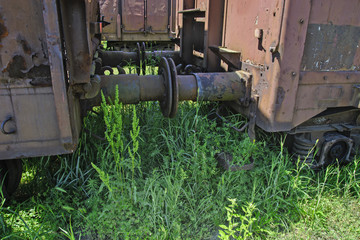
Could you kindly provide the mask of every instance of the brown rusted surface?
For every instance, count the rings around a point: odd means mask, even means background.
[[[101,15],[104,16],[104,21],[109,22],[110,24],[104,27],[103,30],[102,35],[106,40],[110,41],[114,41],[118,40],[121,35],[121,31],[120,27],[121,23],[119,11],[118,6],[118,1],[110,0],[100,0],[99,2]]]
[[[0,48],[0,101],[2,105],[0,112],[0,121],[3,122],[8,115],[13,119],[6,126],[16,129],[15,133],[7,135],[0,133],[0,159],[6,159],[61,154],[70,152],[75,148],[68,148],[69,145],[74,145],[72,141],[72,124],[69,118],[66,89],[63,64],[59,25],[56,2],[51,0],[39,1],[25,1],[16,0],[12,1],[0,1],[1,29],[2,36],[1,43],[4,47]]]
[[[194,74],[197,80],[198,90],[198,99],[206,101],[232,101],[241,98],[245,96],[245,92],[244,77],[241,72],[229,72],[227,73],[196,73]]]
[[[206,19],[204,29],[206,36],[205,35],[204,50],[205,48],[204,55],[204,67],[209,71],[220,71],[220,60],[209,48],[209,46],[222,46],[222,34],[223,20],[224,4],[224,0],[213,1],[209,1],[198,2],[197,5],[198,8],[203,9],[207,8],[205,19]]]
[[[177,75],[178,79],[179,95],[179,101],[183,101],[188,100],[196,101],[197,99],[197,82],[196,78],[192,75]]]
[[[175,22],[175,18],[176,4],[177,4],[176,0],[129,0],[100,0],[100,7],[101,15],[106,17],[103,19],[111,24],[104,27],[102,37],[109,41],[133,41],[138,42],[145,41],[143,42],[152,41],[170,41],[170,38],[174,36],[174,32],[176,27]]]
[[[180,101],[188,100],[197,101],[233,101],[244,97],[246,91],[244,82],[248,75],[240,71],[236,72],[228,73],[198,73],[191,75],[178,75],[177,79]],[[114,98],[116,85],[119,89],[119,98],[121,102],[129,104],[139,103],[141,101],[163,101],[167,90],[164,83],[165,80],[163,75],[151,75],[139,76],[135,74],[129,74],[125,75],[101,75],[101,90],[106,97]],[[88,105],[99,105],[101,102],[101,97],[97,95],[97,97],[84,101]]]
[[[66,152],[63,147],[59,137],[60,136],[56,112],[54,107],[55,105],[53,93],[51,87],[34,88],[30,87],[16,87],[9,89],[0,89],[0,100],[3,106],[0,112],[0,121],[2,122],[8,115],[12,116],[14,120],[12,124],[16,129],[16,133],[9,135],[0,134],[0,159],[9,159],[23,157],[41,156],[46,155],[61,154]]]
[[[3,18],[1,14],[0,15],[0,42],[1,44],[1,40],[7,36],[8,36],[8,32],[6,26],[5,26]],[[0,45],[0,49],[2,46],[3,45]]]
[[[293,123],[295,127],[300,124],[306,120],[311,118],[330,107],[341,107],[352,106],[358,108],[360,99],[358,86],[360,76],[358,72],[302,72],[297,95],[298,100],[296,105]]]
[[[281,34],[279,48],[279,58],[275,60],[272,75],[272,98],[270,101],[273,105],[269,108],[261,108],[262,112],[272,115],[268,127],[276,131],[281,131],[289,129],[293,127],[293,118],[295,110],[295,104],[297,100],[297,89],[299,81],[299,71],[305,43],[307,28],[307,21],[310,11],[310,0],[295,0],[290,2],[285,2]],[[272,59],[268,59],[269,64],[277,55],[276,53],[267,55]],[[304,22],[300,23],[298,19],[304,19]],[[259,106],[263,103],[260,101]]]
[[[41,1],[11,1],[11,2],[3,0],[0,3],[0,44],[4,47],[0,47],[0,76],[4,78],[11,76],[12,77],[22,77],[34,67],[42,65],[48,65],[46,44],[44,41],[45,37],[44,26],[41,9],[42,5]],[[21,13],[21,17],[19,17],[19,13]]]
[[[144,21],[145,5],[145,1],[143,0],[133,0],[129,1],[121,1],[121,15],[123,28],[123,32],[143,32],[144,30],[145,25]]]
[[[351,70],[356,71],[360,70],[359,53],[360,31],[360,26],[323,24],[309,24],[307,32],[307,37],[305,45],[304,54],[302,60],[301,70],[306,71],[338,71]]]
[[[49,59],[51,68],[52,86],[54,94],[54,103],[52,106],[56,111],[57,121],[59,128],[60,141],[64,144],[71,144],[73,139],[72,138],[72,132],[70,119],[69,112],[69,105],[67,97],[67,89],[65,81],[65,77],[63,61],[61,50],[60,31],[59,20],[57,16],[57,5],[54,1],[50,0],[45,0],[44,3],[43,15],[44,19],[46,34],[46,38],[48,49],[49,55]]]
[[[147,0],[146,5],[147,3],[146,10],[146,30],[150,33],[154,33],[159,32],[168,33],[169,17],[171,12],[169,12],[171,9],[169,5],[168,6],[169,2],[168,0]]]
[[[241,69],[250,72],[253,76],[253,94],[259,96],[258,110],[256,121],[257,125],[268,131],[284,131],[292,128],[292,124],[296,99],[297,88],[299,79],[299,70],[306,36],[308,16],[310,11],[310,1],[284,1],[280,0],[258,1],[238,1],[228,0],[225,10],[225,17],[223,42],[224,46],[230,49],[241,53]],[[260,35],[255,35],[255,31],[263,33]],[[299,19],[303,19],[300,24]]]
[[[114,99],[116,86],[118,86],[119,92],[119,98],[121,102],[131,104],[135,104],[141,101],[151,101],[162,100],[165,90],[162,77],[160,76],[146,75],[148,76],[139,76],[136,74],[126,74],[122,75],[108,75],[110,76],[102,75],[101,78],[101,82],[100,87],[105,96]],[[83,101],[85,105],[92,106],[97,106],[101,104],[101,96],[99,95],[94,98]]]
[[[360,20],[358,15],[360,4],[356,1],[334,1],[330,0],[316,1],[305,1],[295,0],[291,1],[275,0],[242,1],[228,0],[225,4],[224,13],[223,36],[222,43],[224,47],[241,53],[241,58],[238,65],[242,70],[250,72],[253,76],[253,94],[259,96],[258,112],[256,121],[259,126],[268,131],[283,131],[288,130],[300,124],[330,107],[357,106],[358,102],[356,95],[358,90],[352,86],[357,82],[357,72],[360,66],[360,35],[359,30]],[[232,63],[230,67],[235,70],[238,66]],[[335,73],[324,74],[320,71],[331,71]],[[312,84],[306,83],[312,79]],[[332,85],[327,81],[333,81]],[[242,112],[248,112],[244,108]],[[349,80],[353,77],[354,81]]]
[[[223,45],[232,50],[240,51],[244,62],[248,60],[256,64],[263,64],[265,60],[266,50],[268,50],[272,42],[272,39],[277,39],[279,36],[275,33],[279,33],[281,25],[275,25],[281,18],[282,9],[280,0],[244,0],[240,1],[236,0],[228,0],[225,11],[224,22]],[[264,49],[258,49],[258,40],[254,36],[254,32],[256,28],[263,29],[264,35],[262,44]]]
[[[309,19],[310,24],[323,24],[327,25],[327,24],[340,26],[342,25],[355,26],[360,27],[360,17],[359,13],[360,9],[360,4],[358,0],[348,0],[344,1],[328,0],[315,0],[317,1],[312,1],[311,5],[310,21]]]
[[[75,0],[73,1],[60,1],[62,26],[64,26],[62,30],[64,35],[67,60],[67,69],[69,72],[69,78],[70,84],[86,83],[89,82],[90,69],[94,49],[96,49],[96,42],[93,42],[94,34],[91,34],[89,26],[91,22],[96,22],[98,18],[98,12],[96,1],[90,2],[92,1]]]

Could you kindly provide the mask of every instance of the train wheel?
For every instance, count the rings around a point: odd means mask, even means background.
[[[20,182],[22,174],[22,164],[21,160],[17,159],[13,159],[15,160],[4,160],[0,161],[0,178],[2,186],[3,195],[6,199],[7,198],[13,194],[16,190]]]

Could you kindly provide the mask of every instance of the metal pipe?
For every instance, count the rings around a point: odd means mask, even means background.
[[[197,99],[197,81],[195,76],[193,75],[178,75],[177,77],[178,81],[179,93],[179,101],[184,101],[189,100],[196,101]]]
[[[157,75],[153,75],[139,76],[136,74],[130,74],[126,75],[117,75],[101,76],[101,84],[100,86],[105,96],[112,98],[115,96],[116,85],[118,85],[119,93],[119,98],[121,102],[128,104],[135,104],[141,101],[158,101],[163,99],[165,90],[162,77]]]
[[[150,52],[145,52],[145,59],[160,59],[161,57],[172,58],[174,60],[175,64],[179,64],[181,61],[180,55],[180,51],[148,51]]]
[[[137,52],[114,51],[113,51],[99,51],[99,56],[102,60],[102,65],[105,66],[116,67],[117,65],[124,66],[128,65],[131,63],[133,64],[138,60],[138,56]]]
[[[138,53],[136,52],[114,51],[99,51],[99,56],[102,60],[102,65],[105,66],[116,67],[117,65],[124,66],[128,65],[130,62],[135,63],[138,59]],[[181,62],[180,56],[180,52],[178,51],[148,51],[150,52],[145,52],[145,59],[160,59],[161,57],[172,58],[175,62],[177,64]]]
[[[246,91],[244,78],[245,76],[239,71],[237,72],[211,73],[198,73],[192,74],[197,78],[198,92],[198,99],[202,101],[233,101],[239,99],[245,95]]]
[[[178,85],[179,102],[188,100],[197,101],[233,101],[242,98],[246,95],[246,88],[245,79],[249,76],[239,71],[237,72],[213,73],[197,73],[190,75],[179,75],[175,78]],[[101,80],[100,87],[106,98],[114,99],[116,92],[116,85],[118,85],[119,95],[120,101],[126,104],[135,104],[141,101],[166,101],[166,95],[168,90],[166,89],[164,75],[151,75],[139,76],[135,74],[128,74],[126,75],[105,75],[101,76]],[[93,106],[102,104],[100,93],[96,98],[86,100],[88,105]]]

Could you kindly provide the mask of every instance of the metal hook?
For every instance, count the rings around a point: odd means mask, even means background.
[[[2,122],[1,127],[1,132],[6,135],[13,134],[16,132],[16,129],[14,129],[10,131],[6,131],[5,128],[6,123],[12,120],[12,116],[7,116],[5,120]]]

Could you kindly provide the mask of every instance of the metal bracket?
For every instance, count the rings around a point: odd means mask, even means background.
[[[241,53],[238,51],[236,51],[229,49],[216,46],[209,46],[209,49],[217,56],[227,64],[232,67],[238,69],[240,69],[240,63],[241,65],[240,59]]]
[[[255,130],[256,119],[256,115],[258,107],[258,104],[259,96],[255,96],[255,97],[251,99],[250,107],[250,111],[249,115],[250,119],[249,120],[248,135],[251,141],[251,142],[255,141],[256,137]]]
[[[6,135],[8,135],[16,133],[16,129],[11,129],[13,130],[7,131],[5,129],[5,125],[14,118],[11,117],[13,116],[7,116],[5,120],[2,122],[1,127],[1,132]]]
[[[245,95],[244,97],[240,99],[240,104],[241,102],[242,106],[246,108],[249,107],[252,100],[251,96],[252,86],[252,76],[250,73],[246,79],[245,78],[246,84],[246,90]]]
[[[104,20],[104,16],[102,16],[100,22],[90,22],[90,32],[94,34],[101,34],[104,27],[110,24],[111,23]]]

